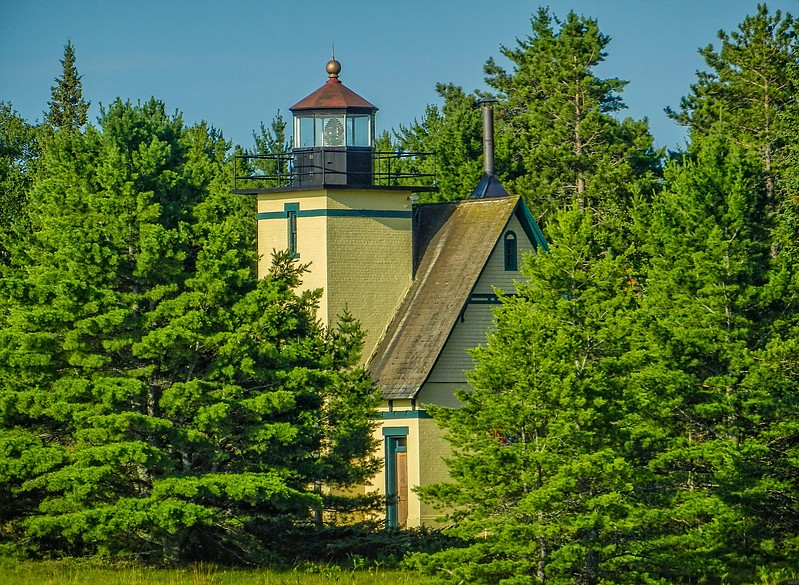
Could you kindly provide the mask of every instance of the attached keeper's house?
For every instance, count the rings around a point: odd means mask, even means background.
[[[522,199],[509,195],[493,175],[491,109],[484,103],[485,177],[466,200],[452,203],[416,204],[417,193],[435,188],[420,185],[430,178],[417,170],[433,166],[426,153],[378,153],[374,148],[376,107],[343,85],[338,78],[342,66],[334,59],[327,64],[328,82],[292,107],[294,147],[289,155],[268,157],[269,174],[236,177],[236,192],[257,195],[259,274],[266,274],[273,250],[289,249],[304,263],[312,263],[302,288],[324,289],[318,316],[327,325],[346,309],[359,319],[367,333],[363,359],[383,393],[378,431],[384,468],[365,489],[386,495],[386,525],[410,527],[433,523],[436,513],[417,498],[412,488],[447,479],[443,458],[450,451],[441,431],[425,410],[425,404],[458,405],[452,391],[467,384],[465,373],[473,364],[466,350],[483,343],[492,324],[492,307],[497,304],[496,288],[512,294],[522,255],[547,247],[542,233]]]

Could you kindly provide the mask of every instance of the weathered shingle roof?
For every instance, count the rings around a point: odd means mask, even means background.
[[[517,196],[489,199],[479,199],[443,204],[421,205],[414,209],[415,251],[415,277],[406,295],[369,361],[368,368],[387,399],[413,399],[428,376],[495,245],[513,213],[519,205],[526,209]]]

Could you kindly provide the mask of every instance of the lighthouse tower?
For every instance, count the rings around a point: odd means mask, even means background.
[[[257,196],[259,276],[267,274],[273,250],[289,250],[303,264],[310,263],[309,272],[304,276],[303,289],[324,289],[318,316],[328,326],[346,309],[360,321],[366,332],[363,360],[368,358],[411,282],[413,269],[412,193],[425,187],[398,186],[384,181],[378,163],[384,155],[375,151],[375,114],[379,109],[340,82],[341,65],[334,57],[326,64],[327,82],[290,108],[293,115],[293,147],[291,156],[281,162],[284,183],[265,187],[257,186],[256,176],[243,177],[249,187],[235,191]]]

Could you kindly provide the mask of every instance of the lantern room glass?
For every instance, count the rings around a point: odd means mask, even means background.
[[[371,116],[347,116],[347,146],[366,147],[371,146],[371,141],[370,122]]]
[[[295,148],[312,148],[314,145],[314,121],[313,117],[299,117],[295,119]]]
[[[329,115],[327,116],[318,116],[315,118],[316,122],[315,137],[315,146],[330,147],[345,147],[345,115]]]
[[[294,123],[294,148],[331,147],[371,147],[373,143],[373,115],[326,113],[316,112],[309,115],[295,116]]]

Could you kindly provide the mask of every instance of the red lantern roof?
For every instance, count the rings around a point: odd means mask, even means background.
[[[341,66],[337,60],[333,59],[325,66],[329,76],[328,81],[321,87],[290,108],[292,112],[303,110],[328,109],[342,109],[367,111],[371,113],[376,112],[378,108],[342,84],[338,78]]]

